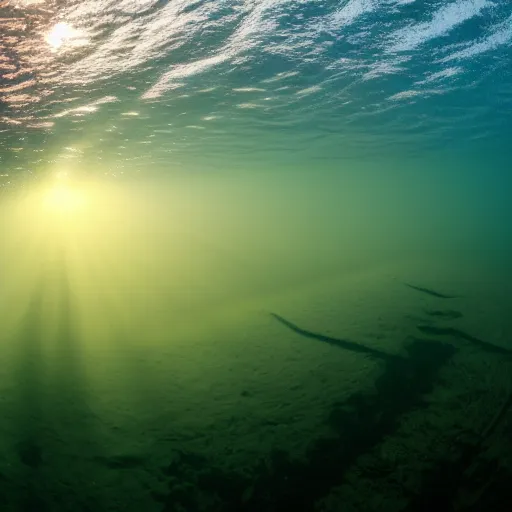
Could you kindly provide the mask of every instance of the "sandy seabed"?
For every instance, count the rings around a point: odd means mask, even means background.
[[[148,343],[112,344],[79,353],[71,348],[49,363],[31,347],[18,357],[4,332],[4,364],[0,370],[1,431],[0,496],[1,510],[61,510],[192,511],[241,510],[404,511],[450,503],[457,510],[477,510],[482,501],[512,469],[509,400],[511,391],[512,319],[506,314],[505,289],[499,278],[469,265],[416,261],[378,267],[284,290],[279,293],[212,308],[198,323],[185,322],[165,336],[148,333]],[[28,328],[22,339],[37,335]]]

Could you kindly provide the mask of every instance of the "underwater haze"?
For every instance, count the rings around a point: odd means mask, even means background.
[[[512,177],[509,155],[512,132],[512,2],[495,0],[0,0],[0,508],[6,512],[59,511],[194,512],[319,511],[323,512],[508,511],[512,473]]]

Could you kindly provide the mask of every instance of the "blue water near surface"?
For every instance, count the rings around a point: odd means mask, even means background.
[[[300,152],[315,160],[409,155],[429,151],[467,151],[478,145],[501,149],[510,140],[512,5],[504,0],[459,0],[441,1],[397,0],[302,1],[291,0],[229,1],[100,0],[59,2],[39,0],[12,0],[1,2],[0,42],[2,161],[8,162],[10,177],[32,166],[64,157],[71,152],[93,160],[100,155],[113,168],[131,160],[162,161],[171,157],[181,161],[223,159],[250,154],[252,159],[285,159]]]

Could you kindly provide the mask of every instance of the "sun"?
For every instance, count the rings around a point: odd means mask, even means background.
[[[68,24],[64,22],[58,22],[47,35],[45,39],[48,44],[55,50],[59,49],[65,42],[70,40],[77,36],[77,31],[72,27]]]

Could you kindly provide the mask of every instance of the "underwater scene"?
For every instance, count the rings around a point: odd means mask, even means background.
[[[0,0],[0,511],[5,512],[510,512],[512,493],[512,3],[507,0]]]

